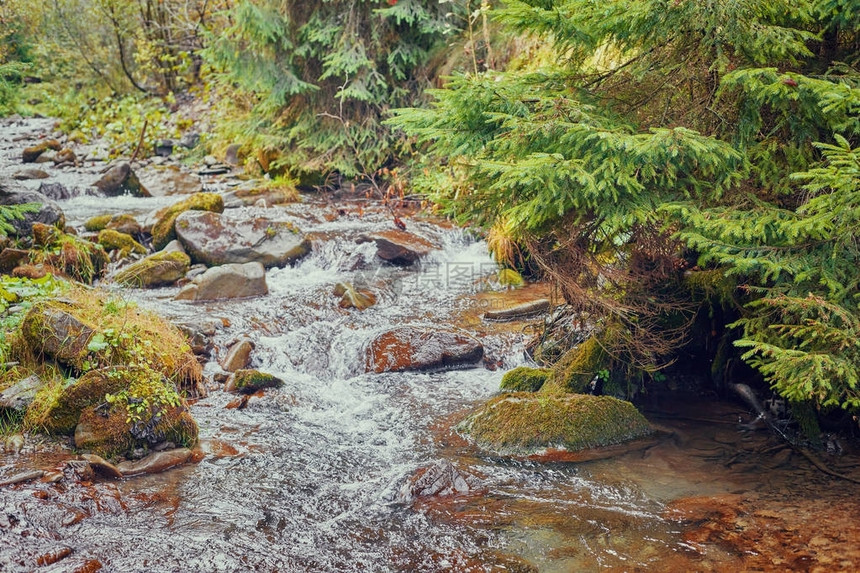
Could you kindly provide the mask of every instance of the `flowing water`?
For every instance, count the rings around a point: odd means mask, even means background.
[[[857,564],[857,486],[823,476],[765,432],[742,431],[736,422],[750,418],[744,407],[699,396],[684,399],[655,397],[643,407],[671,433],[650,447],[607,460],[573,464],[562,459],[508,459],[481,453],[455,432],[455,425],[471,408],[496,393],[503,371],[522,362],[529,323],[493,324],[479,320],[486,307],[547,294],[541,285],[511,293],[499,292],[491,277],[496,270],[483,244],[461,231],[418,217],[406,219],[409,230],[430,238],[440,248],[414,268],[402,269],[381,264],[372,243],[356,243],[358,235],[392,227],[390,214],[349,204],[332,205],[313,194],[294,206],[232,210],[231,215],[269,217],[292,222],[315,237],[312,253],[295,266],[267,271],[268,297],[196,305],[172,300],[177,288],[115,291],[178,322],[215,321],[215,355],[205,372],[215,373],[215,360],[240,335],[254,340],[253,367],[284,379],[284,387],[253,397],[244,409],[230,407],[232,398],[212,385],[208,396],[194,403],[191,410],[200,425],[202,460],[165,473],[116,481],[52,485],[36,482],[0,489],[0,571],[32,571],[39,556],[71,548],[71,555],[44,570],[69,571],[99,562],[106,571],[464,571],[723,570],[850,569]],[[424,373],[364,374],[364,348],[376,333],[405,324],[462,327],[479,337],[487,350],[484,364],[471,369]],[[475,478],[477,488],[465,495],[411,501],[403,492],[411,475],[442,459]],[[179,198],[105,199],[84,194],[60,203],[73,226],[106,210],[144,215]],[[0,479],[25,469],[55,467],[70,455],[32,435],[20,457],[0,456]],[[7,123],[0,156],[0,177],[19,169],[15,159],[26,139],[49,127],[48,120]],[[331,289],[339,280],[369,287],[379,294],[379,303],[363,312],[340,309]],[[52,175],[72,186],[85,187],[95,179],[95,166]]]

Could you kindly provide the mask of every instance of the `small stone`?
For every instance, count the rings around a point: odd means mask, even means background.
[[[220,364],[223,370],[230,372],[235,372],[241,369],[246,368],[250,361],[250,354],[254,347],[253,343],[249,339],[245,338],[237,342],[231,346],[226,355]]]
[[[138,178],[128,163],[121,163],[110,168],[94,185],[100,192],[108,196],[118,196],[126,194],[138,197],[149,197],[151,196],[147,189],[141,184]]]

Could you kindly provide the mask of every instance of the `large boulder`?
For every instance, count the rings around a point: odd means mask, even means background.
[[[23,214],[22,218],[9,220],[9,224],[14,228],[12,234],[20,237],[29,236],[32,231],[32,225],[37,222],[62,228],[65,224],[64,214],[57,204],[40,193],[29,190],[20,185],[9,182],[0,181],[0,206],[8,206],[26,204],[34,204],[38,205],[35,211]]]
[[[168,243],[176,238],[175,223],[178,216],[187,211],[205,211],[221,213],[224,209],[224,204],[221,195],[213,193],[196,193],[186,199],[160,210],[156,214],[156,222],[152,225],[151,232],[153,249],[162,250]]]
[[[170,285],[184,277],[190,268],[190,259],[185,253],[178,251],[167,252],[161,251],[129,265],[117,272],[113,277],[114,282],[127,286],[145,288],[151,288]]]
[[[436,248],[430,241],[406,231],[393,229],[369,234],[366,239],[375,241],[377,248],[377,256],[390,263],[402,266],[407,266],[412,264],[421,257],[425,256]]]
[[[268,293],[264,266],[257,262],[242,264],[228,264],[211,268],[202,274],[196,277],[177,294],[176,300],[203,301],[261,296]]]
[[[177,236],[194,262],[214,266],[230,263],[260,262],[265,268],[282,267],[292,263],[310,252],[310,245],[290,223],[274,221],[260,217],[249,219],[234,219],[215,212],[189,211],[177,216],[175,227]]]
[[[202,369],[191,350],[183,333],[157,315],[91,289],[72,287],[63,292],[63,299],[48,299],[35,303],[22,320],[13,350],[14,355],[36,356],[49,358],[60,364],[69,375],[78,376],[90,370],[102,367],[144,363],[170,380],[178,387],[186,391],[194,391],[202,380]]]
[[[103,194],[109,196],[129,195],[137,197],[150,197],[151,195],[147,189],[143,186],[134,172],[128,163],[121,163],[110,168],[94,185]]]
[[[484,349],[480,342],[467,334],[446,330],[408,326],[386,331],[376,336],[367,347],[365,359],[365,368],[367,372],[377,372],[438,369],[472,365],[482,359]]]
[[[649,435],[654,431],[647,421],[631,403],[611,397],[576,394],[514,393],[492,398],[457,427],[484,449],[507,455],[529,455],[551,448],[563,449],[571,452],[614,445]]]

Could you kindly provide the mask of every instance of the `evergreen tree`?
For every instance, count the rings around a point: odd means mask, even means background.
[[[659,353],[668,360],[679,333],[669,308],[693,310],[694,297],[681,286],[697,282],[690,275],[728,276],[746,305],[737,324],[745,360],[763,374],[778,392],[792,400],[857,407],[857,257],[857,199],[858,73],[858,2],[850,0],[765,1],[593,0],[512,0],[494,16],[512,29],[552,40],[556,63],[518,70],[452,78],[444,89],[431,92],[435,100],[429,109],[400,109],[392,122],[422,142],[429,162],[415,183],[433,192],[451,215],[491,228],[492,245],[503,246],[513,241],[527,248],[551,276],[560,279],[566,300],[624,336],[609,336],[610,352],[638,368],[652,368]]]
[[[449,3],[436,0],[330,0],[318,3],[295,2],[291,0],[245,0],[230,11],[231,26],[215,35],[207,56],[222,72],[224,80],[244,95],[239,111],[246,112],[234,128],[266,171],[288,171],[294,174],[335,172],[347,177],[371,177],[388,162],[398,143],[381,121],[390,106],[410,105],[429,81],[421,71],[452,29]]]

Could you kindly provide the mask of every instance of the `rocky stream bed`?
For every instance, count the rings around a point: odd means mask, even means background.
[[[115,261],[102,285],[115,295],[161,315],[189,332],[203,367],[203,383],[189,409],[199,427],[199,444],[168,471],[115,477],[68,468],[95,466],[79,456],[72,443],[31,433],[3,444],[0,469],[0,571],[476,571],[854,571],[860,564],[860,485],[826,475],[771,432],[742,427],[756,416],[745,405],[704,394],[653,391],[638,407],[661,432],[603,459],[584,460],[553,449],[530,455],[505,455],[482,450],[457,430],[463,419],[498,392],[503,372],[524,363],[524,345],[551,308],[552,291],[546,284],[504,289],[484,243],[441,221],[404,210],[398,230],[388,209],[356,197],[308,192],[297,202],[280,205],[272,194],[250,193],[234,167],[214,163],[192,166],[165,159],[132,165],[151,197],[107,196],[94,186],[109,166],[105,149],[69,144],[77,159],[36,164],[43,174],[23,174],[22,149],[53,137],[51,119],[13,119],[0,122],[0,179],[20,178],[24,187],[49,193],[65,215],[66,223],[84,234],[84,223],[96,215],[125,214],[150,225],[155,211],[206,193],[217,195],[224,212],[193,211],[177,217],[175,228],[190,257],[192,282],[142,289],[117,280]],[[843,439],[840,455],[819,454],[828,467],[845,474],[860,473],[857,445]],[[228,375],[233,370],[252,369],[270,376],[265,383]],[[510,321],[509,309],[525,304],[530,311]],[[259,251],[284,238],[276,253]]]

